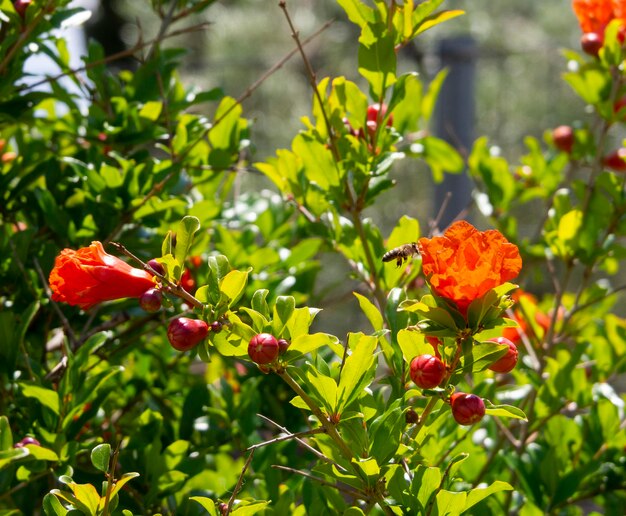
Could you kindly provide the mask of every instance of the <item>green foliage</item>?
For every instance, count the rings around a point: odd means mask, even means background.
[[[609,23],[598,58],[570,53],[565,81],[590,109],[573,132],[572,151],[563,151],[548,131],[544,139],[526,138],[527,153],[514,166],[479,137],[467,158],[429,131],[445,70],[426,84],[418,73],[398,73],[398,54],[420,34],[463,13],[442,8],[444,0],[391,2],[338,0],[339,12],[357,26],[358,50],[350,76],[362,75],[366,88],[344,77],[309,78],[313,89],[311,111],[287,148],[251,165],[254,131],[240,102],[219,89],[190,90],[178,76],[184,51],[164,44],[176,30],[191,31],[191,16],[209,9],[213,0],[147,1],[161,25],[161,35],[136,47],[137,68],[114,72],[100,45],[91,41],[83,70],[71,70],[66,43],[55,30],[87,18],[64,0],[34,2],[21,15],[9,0],[1,0],[0,5],[0,425],[0,512],[8,514],[346,514],[580,514],[582,502],[591,502],[609,514],[624,513],[626,480],[623,376],[626,371],[626,324],[618,308],[619,283],[614,283],[624,256],[626,200],[623,171],[604,159],[625,121],[616,104],[626,92],[621,22]],[[440,295],[421,273],[420,240],[431,225],[405,215],[386,233],[366,210],[381,203],[381,194],[412,178],[393,174],[400,160],[423,160],[435,182],[466,169],[476,184],[476,204],[490,224],[520,249],[524,264],[520,278],[492,285],[465,308]],[[143,311],[136,299],[110,299],[86,311],[55,301],[47,278],[63,248],[83,248],[94,240],[151,274],[162,301],[157,311]],[[326,313],[312,306],[323,297],[341,296],[343,279],[353,281],[352,308],[367,326],[338,337],[324,331]],[[52,58],[81,95],[67,92],[54,76],[44,80],[49,91],[23,84],[25,59],[38,52]],[[168,325],[180,315],[207,326],[206,338],[186,353],[170,347]],[[485,417],[470,427],[457,424],[453,393],[470,392],[483,400]],[[419,355],[437,355],[444,364],[442,380],[432,388],[419,388],[412,362]],[[249,341],[261,332],[273,336],[280,350],[265,363],[255,359]],[[515,341],[521,359],[509,374],[495,373],[491,368],[508,354],[510,346],[489,340],[504,335]],[[331,254],[349,266],[350,277],[328,282],[323,259]],[[274,190],[249,186],[241,178],[251,166]],[[383,263],[382,255],[407,244],[407,252]],[[153,258],[163,273],[145,265]]]

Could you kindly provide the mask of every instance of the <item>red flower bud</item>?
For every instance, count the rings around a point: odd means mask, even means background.
[[[163,265],[155,259],[150,259],[147,263],[155,272],[161,275],[165,275],[165,271]]]
[[[440,384],[444,377],[446,371],[445,366],[441,360],[433,355],[426,354],[415,357],[411,362],[410,367],[410,377],[417,386],[423,389],[428,389],[436,387]]]
[[[435,356],[440,359],[441,357],[438,349],[440,344],[442,344],[442,340],[438,337],[426,336],[425,339],[432,346],[434,350],[434,356]]]
[[[172,320],[169,324],[167,334],[170,344],[176,349],[180,351],[186,351],[192,348],[202,341],[207,336],[209,329],[207,323],[201,320],[180,317]]]
[[[163,298],[160,290],[154,288],[150,289],[143,293],[139,299],[139,304],[142,309],[147,312],[152,313],[159,311],[161,307]]]
[[[14,3],[14,9],[23,19],[25,16],[26,11],[30,4],[31,4],[32,0],[16,0]]]
[[[289,347],[290,346],[290,342],[285,339],[281,338],[282,339],[278,339],[279,353],[281,355],[285,353]]]
[[[222,330],[223,324],[219,321],[215,321],[211,323],[210,328],[214,333],[218,333]]]
[[[258,364],[268,364],[274,361],[279,356],[279,345],[277,340],[272,334],[262,333],[254,336],[250,341],[248,347],[248,354],[253,361]]]
[[[20,441],[18,442],[13,445],[13,448],[21,448],[27,445],[30,445],[41,446],[40,442],[36,439],[31,437],[25,437]]]
[[[490,370],[501,373],[508,373],[514,369],[518,360],[518,351],[516,345],[508,339],[504,337],[499,337],[497,338],[489,339],[490,342],[495,342],[499,344],[507,344],[509,348],[506,354],[489,367]]]
[[[456,392],[451,396],[450,400],[453,416],[457,423],[461,425],[471,425],[480,421],[485,416],[485,406],[483,400],[479,397],[473,394],[469,394],[460,392]]]
[[[603,159],[603,164],[607,167],[620,172],[626,171],[626,148],[620,148],[615,151],[607,155]]]
[[[598,57],[599,52],[603,45],[603,38],[600,34],[593,32],[584,33],[581,37],[581,46],[583,51],[591,56]]]
[[[556,148],[562,151],[567,153],[571,153],[574,143],[574,134],[573,129],[569,126],[565,125],[561,125],[554,129],[552,133],[553,142]]]
[[[368,106],[367,111],[367,122],[373,122],[376,124],[383,120],[387,112],[387,105],[383,103],[381,108],[381,104],[377,103]],[[387,120],[386,125],[390,127],[393,125],[393,116],[394,115],[390,114]]]

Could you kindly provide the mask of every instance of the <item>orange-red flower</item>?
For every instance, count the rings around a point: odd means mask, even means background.
[[[139,297],[146,291],[155,285],[153,276],[146,271],[132,267],[120,259],[105,252],[101,243],[96,241],[87,247],[76,250],[68,249],[62,250],[55,260],[55,265],[49,276],[49,283],[53,293],[52,299],[87,309],[103,301],[132,297]]]
[[[432,291],[437,295],[453,301],[464,315],[472,301],[481,297],[490,290],[517,276],[521,270],[522,262],[517,246],[511,243],[497,230],[479,231],[466,221],[457,221],[448,228],[443,236],[435,237],[431,239],[423,238],[419,240],[419,246],[422,257],[422,268],[429,281]]]
[[[626,22],[626,0],[573,0],[572,7],[577,17],[583,33],[595,33],[603,37],[606,26],[614,19],[622,19]]]

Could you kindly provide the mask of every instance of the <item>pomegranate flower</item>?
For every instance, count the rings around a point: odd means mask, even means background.
[[[431,238],[423,238],[419,240],[419,246],[422,257],[422,267],[434,294],[452,301],[465,316],[469,305],[474,300],[480,298],[490,290],[516,277],[521,270],[522,262],[517,246],[511,243],[497,230],[479,231],[466,221],[457,221],[450,226],[442,236]]]
[[[137,298],[147,291],[155,286],[153,276],[144,270],[134,268],[120,259],[105,252],[101,243],[96,241],[87,247],[76,250],[64,249],[56,258],[54,267],[50,273],[49,280],[53,300],[87,309],[103,301],[132,297]]]
[[[575,14],[578,19],[581,29],[584,34],[596,34],[601,42],[603,40],[606,27],[612,20],[617,19],[623,20],[626,25],[626,0],[573,0],[572,5]],[[623,34],[619,39],[623,41]]]

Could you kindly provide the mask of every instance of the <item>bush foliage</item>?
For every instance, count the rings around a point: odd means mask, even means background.
[[[467,157],[428,131],[445,71],[427,83],[416,73],[398,74],[396,57],[421,34],[464,13],[446,9],[443,0],[336,0],[360,34],[352,77],[317,77],[287,2],[275,7],[291,31],[312,88],[311,112],[289,146],[264,161],[252,162],[254,131],[240,103],[263,82],[251,86],[239,100],[218,89],[203,92],[182,83],[178,72],[184,50],[167,45],[170,37],[202,29],[197,16],[210,12],[211,0],[150,0],[161,25],[155,40],[142,41],[123,55],[109,57],[92,41],[81,69],[70,68],[67,46],[57,30],[85,19],[82,9],[68,7],[69,0],[0,1],[0,381],[0,514],[344,514],[623,514],[626,509],[626,437],[623,384],[626,367],[626,322],[617,309],[626,230],[625,162],[616,142],[623,128],[626,85],[622,14],[607,7],[601,26],[595,26],[581,2],[574,1],[583,31],[601,35],[601,45],[589,54],[568,50],[564,79],[581,99],[580,124],[526,140],[527,152],[516,165],[494,152],[487,138],[478,138]],[[405,160],[426,164],[436,182],[465,170],[474,179],[476,204],[489,231],[478,231],[464,221],[445,228],[404,215],[388,235],[364,211],[380,204],[381,193],[412,181],[409,173],[392,178],[393,167]],[[334,254],[348,264],[351,277],[337,279],[327,288],[338,289],[348,278],[357,285],[351,305],[369,324],[338,337],[324,331],[324,312],[311,306],[324,273],[320,256]],[[27,82],[25,60],[43,53],[60,66],[61,75]],[[273,188],[247,188],[239,179],[251,167]],[[107,64],[132,54],[137,66],[114,72]],[[73,81],[74,94],[58,82]]]

